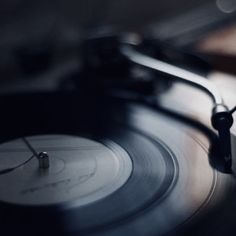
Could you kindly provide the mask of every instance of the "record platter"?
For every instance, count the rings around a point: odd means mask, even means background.
[[[129,235],[146,236],[173,235],[235,235],[236,229],[235,223],[236,211],[235,197],[236,193],[236,183],[234,175],[234,153],[236,138],[231,129],[235,108],[230,110],[216,99],[211,117],[211,99],[194,88],[193,97],[188,94],[183,95],[181,88],[178,97],[173,90],[175,84],[171,78],[171,69],[166,73],[165,65],[159,70],[149,56],[143,58],[138,51],[135,55],[131,43],[125,42],[131,49],[117,51],[117,40],[109,39],[95,39],[82,46],[85,52],[83,69],[77,74],[72,76],[70,81],[76,89],[61,90],[52,92],[27,93],[1,96],[0,103],[1,110],[0,125],[0,235],[70,235],[113,236]],[[174,110],[182,105],[177,100],[186,101],[197,100],[201,109],[201,96],[205,103],[201,119]],[[212,118],[215,129],[207,122]],[[153,83],[153,77],[157,77],[161,80]],[[206,82],[204,90],[211,91]],[[186,110],[195,104],[186,104]],[[236,96],[232,93],[232,100],[236,102]],[[181,68],[176,75],[180,79]],[[103,46],[111,45],[108,51]],[[187,77],[195,75],[190,71]],[[162,79],[160,72],[165,74]],[[188,84],[194,84],[194,79]]]

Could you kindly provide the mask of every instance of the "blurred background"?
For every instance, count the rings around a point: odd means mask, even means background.
[[[236,38],[236,0],[167,0],[163,1],[157,0],[122,0],[118,1],[104,0],[89,0],[85,1],[71,0],[43,0],[39,1],[23,0],[6,0],[0,2],[0,82],[1,92],[9,92],[13,83],[21,89],[34,87],[39,85],[48,88],[55,86],[53,82],[55,77],[66,75],[68,71],[77,69],[76,57],[78,56],[80,42],[95,30],[105,30],[110,29],[116,32],[136,32],[144,34],[150,34],[161,42],[167,43],[173,47],[193,53],[202,53],[217,68],[235,73]],[[28,79],[34,77],[33,83]]]

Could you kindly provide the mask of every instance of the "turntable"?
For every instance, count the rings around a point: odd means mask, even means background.
[[[225,105],[213,83],[202,76],[158,59],[152,43],[130,35],[127,37],[112,37],[89,39],[83,46],[83,61],[81,70],[65,81],[59,91],[8,95],[1,96],[0,103],[1,110],[0,125],[0,227],[2,235],[83,235],[106,236],[135,235],[139,236],[178,235],[235,235],[236,229],[235,225],[236,207],[235,202],[236,186],[234,166],[236,139],[232,129],[234,108],[230,109]],[[186,85],[176,82],[182,82],[192,85],[186,91]],[[231,100],[236,101],[235,94],[232,93]],[[232,81],[232,87],[236,87],[236,82]],[[205,90],[208,95],[197,89]],[[197,104],[199,109],[193,112]]]

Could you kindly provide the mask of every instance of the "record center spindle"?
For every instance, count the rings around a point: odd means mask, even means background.
[[[49,164],[49,156],[47,152],[41,152],[38,154],[39,168],[42,169],[48,169],[50,165]]]

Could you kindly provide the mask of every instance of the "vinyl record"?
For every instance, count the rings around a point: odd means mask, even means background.
[[[150,236],[168,234],[172,235],[193,233],[193,229],[199,228],[195,233],[207,235],[213,232],[221,232],[221,214],[223,208],[228,208],[233,202],[225,203],[234,184],[232,177],[216,170],[211,164],[213,154],[209,153],[212,144],[210,138],[197,129],[159,112],[140,105],[128,104],[122,105],[113,101],[99,103],[93,103],[92,107],[85,105],[75,97],[70,98],[61,96],[57,101],[46,96],[42,97],[33,96],[30,101],[26,98],[17,98],[22,113],[18,113],[16,122],[11,126],[16,129],[9,130],[3,124],[5,118],[10,120],[16,117],[17,108],[7,112],[2,118],[2,131],[0,150],[0,188],[5,190],[0,192],[0,224],[2,231],[9,235],[18,232],[31,235],[39,234],[113,236],[124,235]],[[38,158],[34,156],[32,149],[37,153],[47,153],[49,160],[49,168],[41,168]],[[6,105],[7,108],[12,103],[14,99]],[[230,211],[227,217],[231,220]],[[38,104],[36,109],[32,104]]]

